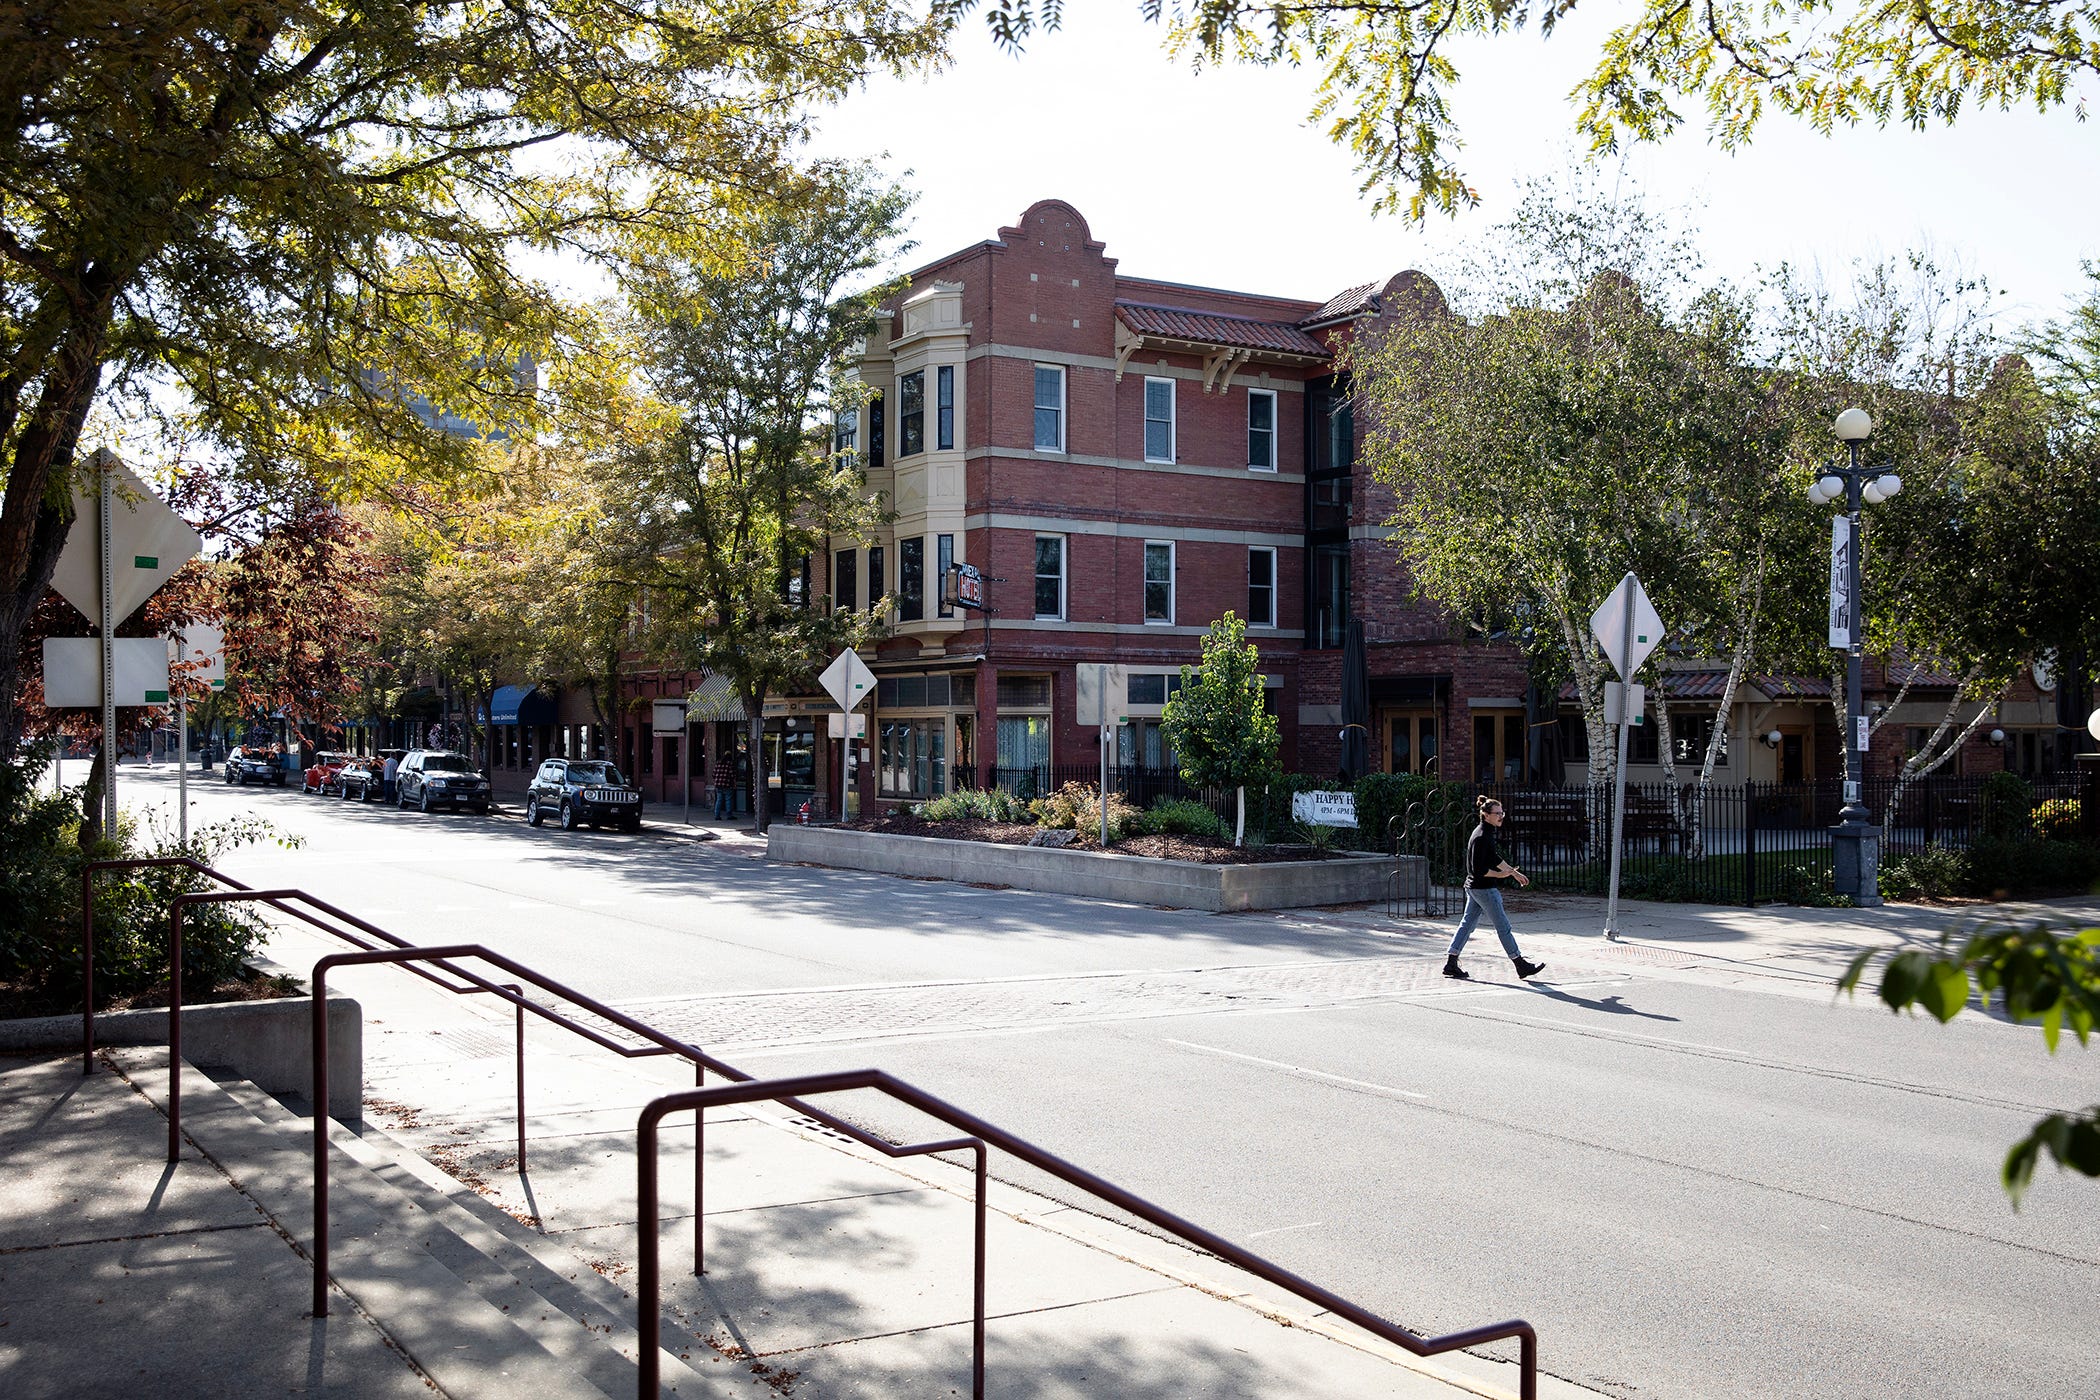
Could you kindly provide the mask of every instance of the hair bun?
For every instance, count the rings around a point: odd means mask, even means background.
[[[1487,794],[1476,795],[1476,812],[1483,813],[1495,804],[1495,799]]]

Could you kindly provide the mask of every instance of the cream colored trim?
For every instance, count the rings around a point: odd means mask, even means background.
[[[1120,470],[1164,472],[1213,476],[1238,480],[1249,480],[1250,467],[1233,468],[1202,466],[1183,463],[1164,463],[1071,453],[1055,453],[1033,449],[1001,447],[980,447],[968,450],[964,455],[965,461],[995,458],[1020,461],[1037,460],[1073,465],[1106,467]],[[1302,483],[1305,479],[1301,472],[1261,471],[1254,474],[1262,481]],[[1163,377],[1155,370],[1150,377]]]
[[[1118,359],[1107,356],[1049,352],[998,343],[990,343],[971,348],[966,357],[970,360],[996,358],[1020,360],[1032,363],[1059,363],[1073,366],[1118,371]],[[1264,384],[1258,376],[1245,376],[1246,383],[1283,392],[1304,393],[1304,382],[1294,379],[1276,378]],[[1150,371],[1157,376],[1169,376],[1201,382],[1205,377],[1201,369],[1167,366]],[[1220,390],[1230,387],[1228,382]]]
[[[1208,634],[1209,626],[1167,626],[1162,624],[1089,622],[1066,619],[1008,619],[996,616],[992,620],[993,630],[1022,631],[1061,631],[1077,633],[1100,633],[1137,635],[1202,637]],[[1303,630],[1265,629],[1260,633],[1260,641],[1303,639]]]
[[[1158,524],[999,513],[972,513],[964,517],[964,529],[1011,529],[1043,534],[1085,535],[1158,540],[1163,538]],[[1302,547],[1302,535],[1290,533],[1173,527],[1173,539],[1286,547]]]

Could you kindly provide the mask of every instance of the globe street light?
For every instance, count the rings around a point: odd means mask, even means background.
[[[1900,477],[1862,465],[1862,454],[1874,423],[1865,411],[1855,407],[1840,412],[1832,427],[1836,437],[1846,445],[1849,460],[1845,465],[1826,467],[1807,490],[1812,504],[1843,505],[1844,515],[1834,522],[1829,625],[1830,645],[1847,650],[1846,729],[1840,737],[1844,758],[1844,802],[1833,835],[1834,889],[1862,906],[1878,905],[1878,832],[1862,799],[1864,756],[1868,743],[1869,720],[1862,704],[1863,608],[1861,594],[1861,506],[1890,500],[1903,489]]]

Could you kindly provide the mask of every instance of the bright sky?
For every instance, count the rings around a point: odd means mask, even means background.
[[[1528,33],[1455,50],[1461,77],[1452,106],[1466,144],[1460,163],[1483,198],[1480,209],[1418,228],[1370,213],[1348,155],[1305,121],[1314,79],[1310,72],[1233,68],[1196,75],[1163,55],[1160,30],[1137,18],[1137,0],[1085,0],[1067,6],[1064,30],[1034,37],[1020,58],[998,52],[975,16],[965,21],[954,66],[934,79],[880,80],[825,117],[812,153],[874,157],[919,193],[910,266],[992,236],[1038,198],[1059,197],[1077,206],[1124,273],[1312,299],[1413,266],[1444,273],[1455,249],[1509,213],[1518,180],[1564,167],[1575,109],[1564,96],[1589,64],[1613,14],[1586,13],[1546,42]],[[1842,130],[1828,139],[1785,117],[1767,117],[1747,152],[1724,154],[1693,124],[1663,146],[1637,148],[1626,165],[1658,205],[1690,206],[1710,268],[1738,280],[1781,260],[1818,264],[1835,283],[1852,263],[1924,246],[1998,287],[2009,322],[2057,316],[2082,285],[2080,259],[2100,259],[2100,128],[2062,107],[2045,114],[1972,111],[1953,129]]]

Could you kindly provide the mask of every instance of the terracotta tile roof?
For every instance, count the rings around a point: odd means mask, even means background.
[[[1300,326],[1318,324],[1377,309],[1382,284],[1375,282],[1349,288],[1335,295],[1317,311],[1300,322]]]
[[[1917,661],[1892,660],[1887,667],[1888,683],[1898,687],[1908,684],[1915,687],[1952,689],[1960,683],[1960,677],[1929,662]]]
[[[1709,671],[1674,671],[1665,673],[1663,679],[1664,691],[1672,701],[1719,701],[1727,678],[1726,670]],[[1738,686],[1736,694],[1739,701],[1745,699],[1744,688],[1753,685],[1770,697],[1828,698],[1831,684],[1825,679],[1790,676],[1744,676]],[[1579,695],[1574,684],[1570,681],[1561,688],[1559,698],[1562,703],[1575,703]]]
[[[1116,303],[1117,314],[1130,329],[1140,334],[1213,345],[1327,358],[1329,352],[1320,342],[1291,323],[1265,321],[1187,309],[1120,301]]]

